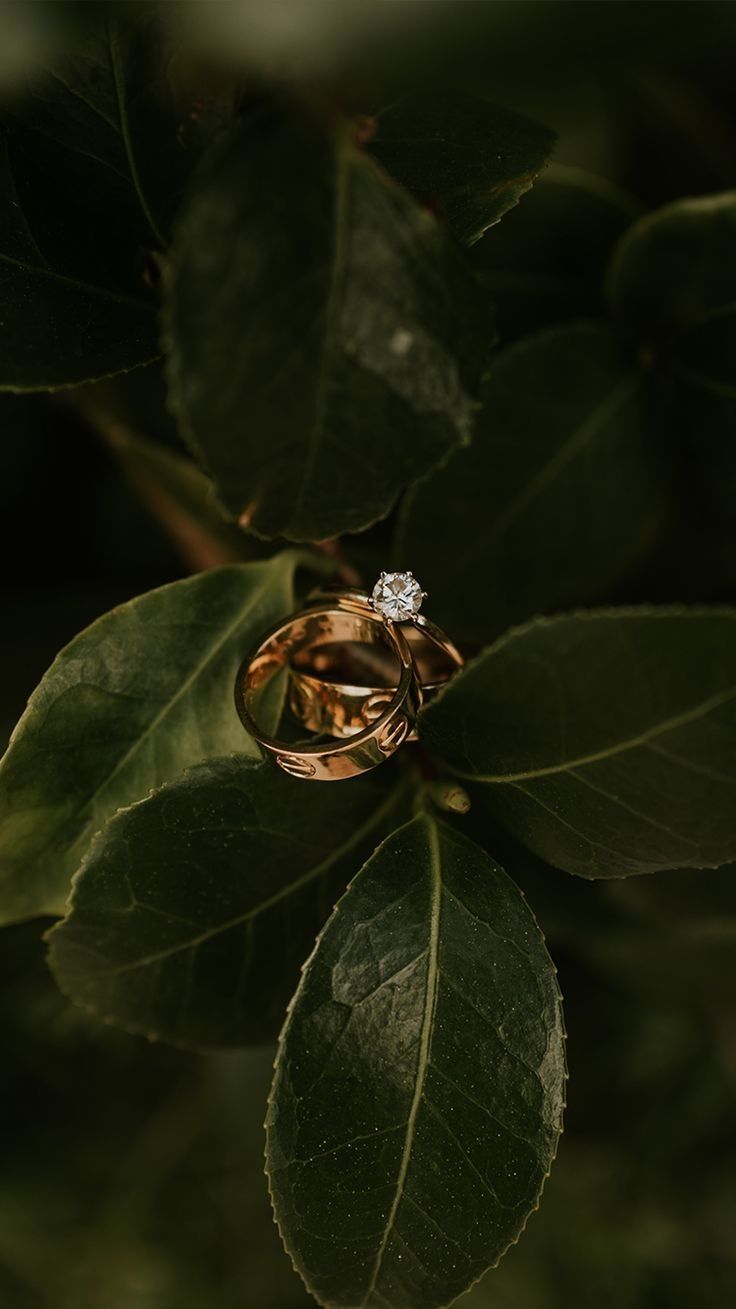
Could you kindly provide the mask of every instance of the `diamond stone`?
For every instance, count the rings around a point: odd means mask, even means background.
[[[371,601],[374,608],[385,617],[399,622],[409,620],[419,613],[425,594],[420,585],[411,572],[401,572],[387,573],[383,572],[376,584],[371,595]]]

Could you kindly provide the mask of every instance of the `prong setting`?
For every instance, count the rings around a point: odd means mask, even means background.
[[[410,621],[417,617],[426,594],[411,571],[391,572],[382,571],[373,589],[371,600],[372,607],[385,618],[398,622]]]

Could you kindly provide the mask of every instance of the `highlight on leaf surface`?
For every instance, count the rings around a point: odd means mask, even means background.
[[[61,651],[30,700],[0,764],[0,922],[63,911],[71,879],[95,834],[117,809],[133,802],[197,762],[234,750],[258,752],[239,724],[232,702],[232,685],[238,663],[255,637],[292,607],[293,577],[300,556],[289,552],[262,563],[225,566],[168,585],[138,597],[101,617]]]
[[[184,435],[216,483],[223,504],[258,535],[313,541],[364,528],[387,514],[403,488],[470,440],[481,378],[494,339],[488,298],[463,254],[437,221],[350,141],[347,124],[324,125],[305,107],[269,101],[252,110],[211,152],[194,185],[180,221],[166,289],[165,332],[170,349],[169,387]]]
[[[275,1211],[284,1243],[307,1286],[320,1304],[365,1309],[434,1309],[455,1299],[518,1238],[551,1166],[561,1128],[565,1071],[563,1022],[555,972],[534,919],[513,882],[477,845],[443,823],[421,815],[387,839],[354,879],[319,938],[292,1003],[279,1047],[267,1121],[267,1165]]]

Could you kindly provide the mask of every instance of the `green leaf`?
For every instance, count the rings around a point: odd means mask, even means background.
[[[115,431],[123,430],[159,447],[181,454],[186,453],[174,418],[167,408],[167,392],[163,361],[158,359],[129,373],[112,376],[75,388],[65,398],[69,404],[78,409],[92,425],[106,435]]]
[[[0,321],[0,389],[20,391],[51,389],[126,369],[151,360],[159,353],[154,300],[143,285],[115,285],[77,272],[48,257],[29,224],[23,208],[6,140],[0,135],[0,298],[3,306]]]
[[[697,324],[681,334],[673,351],[671,371],[677,381],[693,389],[703,405],[711,398],[725,403],[732,415],[736,404],[736,379],[734,375],[734,359],[736,355],[736,305],[729,303],[704,316]]]
[[[734,535],[734,500],[736,496],[736,374],[733,367],[736,356],[736,305],[732,303],[709,314],[695,325],[681,333],[673,347],[668,363],[667,396],[670,406],[670,420],[685,444],[692,468],[698,472],[706,497],[706,510],[710,523],[718,521],[716,510],[726,531]]]
[[[430,93],[403,96],[377,115],[370,149],[389,173],[449,224],[460,240],[472,244],[507,212],[534,183],[554,145],[555,133],[550,129],[474,94],[433,89]]]
[[[122,7],[106,8],[83,38],[61,50],[55,62],[36,67],[29,75],[25,97],[15,101],[6,116],[12,145],[31,162],[46,162],[58,181],[63,169],[68,181],[88,187],[82,203],[104,211],[113,229],[101,234],[106,240],[124,235],[146,247],[165,248],[173,217],[195,163],[213,133],[224,125],[231,115],[232,87],[226,77],[213,82],[172,37],[172,31],[153,6],[129,15]],[[87,231],[64,236],[89,245]]]
[[[562,321],[601,315],[604,311],[604,276],[613,247],[640,212],[638,202],[607,181],[580,168],[550,164],[521,205],[473,249],[473,261],[486,280],[496,311],[499,334],[506,341]]]
[[[181,222],[168,291],[167,332],[171,347],[170,388],[186,435],[212,476],[225,505],[258,534],[310,541],[361,528],[387,514],[403,487],[470,439],[478,387],[492,337],[487,301],[466,262],[439,225],[349,141],[343,126],[329,133],[304,108],[291,112],[268,105],[252,113],[210,154]]]
[[[459,775],[484,784],[487,808],[531,850],[559,868],[588,877],[612,877],[678,867],[714,867],[736,859],[736,609],[702,607],[595,611],[533,622],[509,634],[466,667],[421,715],[423,742]]]
[[[307,787],[265,763],[237,757],[202,765],[112,818],[94,843],[75,880],[68,916],[50,934],[50,964],[62,992],[108,1021],[154,1038],[200,1048],[246,1045],[275,1037],[302,963],[339,892],[386,831],[404,796],[393,775],[361,780],[350,787]]]
[[[195,762],[237,749],[257,751],[244,733],[233,707],[232,688],[237,665],[251,642],[291,607],[297,554],[287,553],[267,562],[219,568],[142,595],[99,618],[61,652],[31,698],[0,767],[0,922],[62,911],[72,877],[95,834],[116,809],[139,799]]]
[[[736,191],[672,203],[643,218],[625,234],[613,255],[608,276],[609,295],[615,311],[650,344],[671,338],[684,328],[692,326],[717,309],[736,300],[736,261],[733,256],[736,239]]]
[[[479,643],[533,614],[598,597],[604,587],[621,576],[651,542],[663,517],[663,494],[658,455],[646,417],[642,382],[610,329],[593,323],[547,329],[499,354],[483,390],[482,408],[471,448],[456,455],[447,467],[412,489],[402,509],[394,551],[395,562],[415,570],[430,594],[433,616],[457,638]]]
[[[223,118],[220,103],[201,97],[201,86],[175,85],[169,78],[171,51],[166,47],[155,11],[130,15],[107,11],[103,21],[95,20],[91,32],[49,66],[34,68],[25,93],[3,116],[5,132],[0,142],[0,389],[29,390],[61,387],[131,368],[160,355],[155,297],[149,285],[156,271],[149,253],[164,248],[168,226],[192,167],[210,132]]]
[[[706,514],[712,519],[714,507],[720,509],[725,524],[730,528],[736,482],[736,385],[734,381],[734,351],[736,347],[736,191],[669,204],[635,225],[620,243],[609,272],[609,292],[615,309],[639,333],[658,368],[662,395],[669,408],[668,423],[685,447],[694,493],[700,479],[707,498]]]
[[[451,1302],[517,1239],[549,1173],[561,1128],[565,1071],[562,1016],[554,969],[527,904],[505,873],[476,845],[444,824],[420,816],[389,838],[356,877],[321,935],[295,995],[281,1041],[267,1122],[267,1161],[276,1216],[286,1246],[306,1283],[321,1305],[367,1309],[430,1309]]]

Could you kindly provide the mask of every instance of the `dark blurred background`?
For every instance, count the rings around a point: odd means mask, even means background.
[[[735,1085],[736,1081],[736,870],[672,874],[597,886],[529,865],[521,879],[549,940],[566,1000],[571,1074],[567,1130],[541,1206],[520,1243],[465,1302],[469,1309],[556,1309],[579,1303],[605,1309],[722,1309],[736,1301]],[[0,932],[3,1144],[0,1167],[0,1304],[5,1309],[290,1309],[309,1304],[271,1225],[262,1161],[262,1129],[271,1051],[201,1059],[100,1027],[58,995],[45,969],[39,922]],[[605,177],[645,207],[736,186],[736,14],[731,3],[567,3],[265,4],[172,2],[167,15],[210,58],[281,77],[323,82],[353,97],[380,81],[455,79],[552,126],[561,134],[555,160]],[[0,735],[5,742],[29,694],[60,647],[92,619],[122,600],[186,573],[192,561],[122,473],[118,459],[79,410],[75,394],[0,396]],[[100,5],[58,3],[0,4],[0,90],[16,96],[30,64],[82,39]],[[660,591],[689,598],[716,594],[735,599],[736,558],[727,527],[710,536],[707,512],[664,561]],[[523,202],[503,220],[510,234],[523,223]],[[141,433],[176,448],[162,413],[160,431]]]

